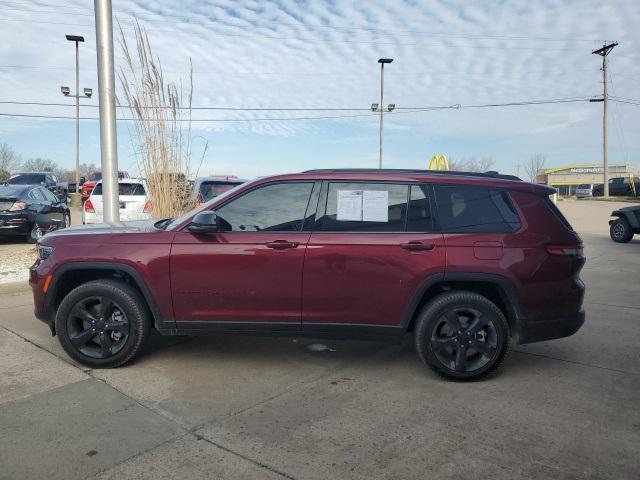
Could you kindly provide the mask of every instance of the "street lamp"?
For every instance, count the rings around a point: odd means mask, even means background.
[[[393,59],[387,58],[381,58],[377,61],[381,66],[381,85],[380,102],[379,104],[375,103],[371,105],[372,112],[380,112],[380,133],[379,160],[379,168],[382,168],[383,150],[383,114],[385,111],[390,112],[395,108],[395,104],[390,104],[385,109],[383,101],[384,75],[384,65],[388,64],[393,62]]]
[[[61,89],[62,94],[66,97],[72,97],[76,99],[76,193],[79,193],[80,189],[80,180],[79,167],[80,163],[79,158],[79,98],[91,98],[92,94],[92,89],[88,88],[84,88],[84,95],[80,95],[79,78],[79,49],[78,47],[80,42],[84,42],[84,37],[75,35],[66,35],[67,40],[75,43],[76,75],[76,85],[75,94],[71,96],[70,88],[66,86],[62,86]]]

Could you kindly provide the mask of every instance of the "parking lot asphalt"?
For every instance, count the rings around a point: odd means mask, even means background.
[[[587,286],[585,326],[573,337],[512,348],[498,374],[478,383],[445,382],[420,364],[409,337],[403,344],[321,340],[332,349],[318,354],[305,348],[315,340],[236,337],[164,338],[156,336],[138,359],[129,366],[112,370],[92,370],[73,364],[44,325],[33,317],[31,295],[23,283],[0,286],[0,453],[0,479],[42,478],[227,479],[423,479],[427,478],[640,479],[640,237],[625,245],[609,240],[607,220],[616,203],[567,200],[558,204],[584,239],[587,263],[581,275]]]

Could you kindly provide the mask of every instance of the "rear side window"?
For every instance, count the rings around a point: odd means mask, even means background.
[[[119,186],[119,196],[143,196],[147,194],[143,185],[139,183],[120,183]],[[102,195],[102,183],[97,184],[93,190],[92,195]]]
[[[458,233],[508,233],[516,231],[520,226],[520,221],[507,194],[500,190],[474,186],[452,185],[436,185],[436,206],[441,229],[443,232]]]
[[[434,229],[434,223],[429,198],[429,185],[411,185],[410,198],[408,211],[407,226],[406,230],[410,232],[432,232]]]
[[[320,230],[327,231],[383,232],[396,232],[403,231],[406,216],[409,186],[405,184],[363,183],[330,183],[327,190],[326,207],[325,215],[319,220]]]
[[[573,231],[573,228],[569,222],[566,218],[549,197],[544,197],[543,201],[551,211],[561,222],[565,227],[571,231]]]

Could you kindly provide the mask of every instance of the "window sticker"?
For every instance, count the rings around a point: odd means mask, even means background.
[[[336,220],[342,221],[389,222],[389,191],[357,190],[338,190],[337,195],[337,211]]]
[[[337,195],[337,213],[336,220],[341,221],[362,221],[362,204],[363,192],[360,190],[338,190]]]
[[[389,222],[389,192],[386,190],[375,191],[367,190],[363,190],[363,208],[362,221],[380,222]]]

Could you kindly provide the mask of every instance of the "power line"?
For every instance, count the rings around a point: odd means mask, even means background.
[[[147,106],[137,107],[143,109],[152,109],[161,108],[183,110],[209,110],[232,111],[370,111],[370,108],[363,108],[359,107],[351,108],[319,107],[231,107],[209,106],[193,106],[175,107],[169,106],[163,107]],[[529,100],[516,102],[481,104],[472,104],[466,105],[458,104],[443,106],[396,107],[396,110],[425,110],[449,108],[483,108],[512,106],[545,104],[558,103],[568,103],[587,100],[591,97],[583,96],[538,100]],[[0,104],[40,106],[52,106],[75,107],[75,104],[65,103],[32,102],[3,100]],[[81,107],[96,108],[100,108],[97,104],[80,104]],[[117,108],[129,109],[130,107],[126,105],[118,105]]]
[[[609,101],[610,100],[614,102],[626,104],[635,105],[640,105],[640,101],[631,101],[616,99],[609,97]]]
[[[416,107],[397,107],[393,112],[389,112],[389,115],[396,115],[418,113],[437,110],[455,110],[475,108],[488,108],[535,105],[565,103],[588,102],[589,97],[572,97],[565,99],[535,100],[528,101],[501,103],[477,104],[464,105],[459,104],[440,106]],[[289,121],[334,119],[364,117],[375,117],[375,113],[361,114],[294,117],[268,117],[249,119],[224,119],[220,118],[198,119],[176,119],[180,122],[243,122],[266,121]],[[13,114],[12,113],[0,113],[0,116],[17,117],[52,119],[75,119],[75,117],[59,115]],[[136,121],[136,118],[122,117],[117,120],[124,121]],[[81,120],[99,120],[99,117],[80,117]],[[290,110],[288,109],[271,109],[274,110]],[[148,121],[152,121],[155,119],[144,119]]]

